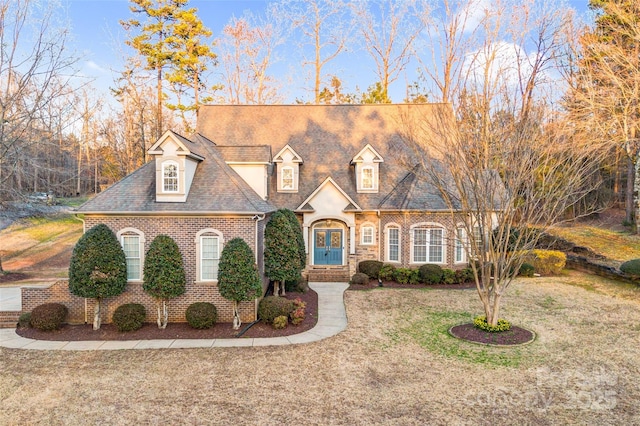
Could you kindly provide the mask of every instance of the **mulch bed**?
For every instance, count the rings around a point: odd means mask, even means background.
[[[136,340],[159,339],[208,339],[235,338],[237,333],[245,328],[249,324],[242,324],[240,330],[233,330],[231,323],[218,323],[209,329],[203,330],[192,329],[187,323],[169,323],[166,329],[159,330],[156,323],[145,323],[141,329],[130,332],[120,332],[111,324],[103,324],[99,330],[93,331],[92,324],[74,325],[64,325],[60,330],[50,331],[42,331],[32,328],[17,328],[16,333],[23,337],[40,340],[74,341],[95,340]],[[284,329],[276,330],[272,326],[259,322],[255,324],[243,334],[241,338],[258,338],[286,336],[301,333],[310,329],[316,325],[318,316],[318,300],[317,293],[310,289],[304,293],[287,293],[287,299],[301,298],[307,304],[305,310],[305,318],[301,324],[297,325],[290,324]]]
[[[5,273],[0,273],[0,283],[3,283],[19,281],[26,279],[31,277],[27,274],[18,272],[3,272]]]
[[[436,285],[418,284],[401,284],[391,281],[384,281],[382,284],[382,288],[414,288],[412,289],[420,288],[443,289],[455,289],[459,290],[476,289],[475,283],[472,282],[460,284],[440,284]],[[365,285],[355,284],[350,284],[348,290],[368,290],[380,287],[377,280],[370,280],[369,284]]]
[[[531,342],[535,338],[535,334],[531,331],[512,325],[510,330],[499,332],[487,332],[476,327],[471,323],[464,324],[452,327],[449,331],[453,336],[461,339],[477,343],[489,345],[519,345]]]

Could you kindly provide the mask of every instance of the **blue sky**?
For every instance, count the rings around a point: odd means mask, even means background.
[[[118,21],[131,18],[132,14],[129,9],[130,4],[129,0],[62,0],[69,20],[72,38],[69,47],[81,56],[81,74],[95,79],[93,85],[98,91],[107,93],[117,71],[122,70],[122,57],[128,53],[124,45],[125,35]],[[240,17],[245,10],[251,10],[259,14],[264,11],[267,2],[263,0],[243,1],[217,0],[191,0],[189,6],[198,8],[198,15],[205,25],[213,31],[215,37],[219,36],[223,27],[233,15]],[[339,64],[334,64],[336,71],[346,84],[349,91],[353,91],[356,85],[363,91],[376,80],[373,70],[373,63],[366,64],[368,68],[363,70],[361,61],[354,61],[352,57],[344,55]],[[395,86],[396,93],[392,92],[392,99],[398,103],[403,97],[402,89],[406,83],[412,83],[415,79],[414,69],[407,69],[407,76],[401,76]],[[299,87],[292,87],[286,97],[286,102],[292,102],[297,97],[305,97],[305,92]],[[587,10],[587,0],[572,0],[568,3],[583,15]],[[283,74],[288,71],[283,69]]]

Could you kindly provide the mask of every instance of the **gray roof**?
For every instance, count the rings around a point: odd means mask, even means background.
[[[277,193],[275,176],[269,182],[269,201],[280,208],[296,209],[329,176],[364,210],[426,210],[433,211],[446,210],[446,205],[435,189],[422,180],[416,178],[412,171],[416,163],[406,145],[404,136],[408,126],[416,120],[428,122],[440,114],[453,114],[452,106],[447,104],[377,105],[213,105],[200,107],[197,132],[218,145],[239,147],[269,145],[272,153],[277,153],[287,144],[301,156],[304,163],[300,165],[298,193]],[[349,163],[369,143],[385,161],[379,164],[380,172],[378,193],[360,193],[356,192],[355,167]],[[424,140],[433,140],[438,137],[435,132],[424,135]],[[430,133],[426,124],[419,131]],[[225,159],[231,161],[227,151]]]
[[[270,212],[276,210],[272,204],[264,200],[233,170],[227,165],[215,146],[204,138],[195,138],[189,142],[204,159],[197,167],[186,202],[156,202],[155,179],[155,161],[148,163],[84,204],[76,210],[80,213],[110,213],[114,214],[139,213],[180,213],[184,214],[225,213],[253,214]]]
[[[255,163],[271,163],[271,147],[267,145],[247,146],[225,146],[217,145],[216,148],[220,153],[226,162]]]

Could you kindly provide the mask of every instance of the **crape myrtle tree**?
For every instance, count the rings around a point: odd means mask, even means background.
[[[218,288],[221,296],[233,302],[233,329],[239,329],[241,324],[239,312],[239,302],[244,301],[250,301],[257,298],[261,295],[262,289],[261,281],[259,276],[254,254],[246,242],[240,238],[235,238],[226,243],[220,256],[218,275]]]
[[[298,233],[301,235],[300,227],[295,216],[291,219],[289,215],[282,210],[278,210],[271,217],[265,228],[265,248],[264,252],[265,274],[270,280],[274,282],[274,296],[280,296],[280,288],[282,288],[282,295],[285,295],[285,280],[293,281],[299,278],[301,271],[304,267],[302,252],[304,249],[304,242],[300,246],[300,241]]]
[[[98,330],[101,325],[101,302],[103,298],[116,296],[124,292],[127,282],[126,260],[125,254],[113,231],[104,224],[100,224],[95,226],[83,235],[75,246],[71,258],[69,272],[69,289],[71,293],[80,297],[96,299],[94,314],[93,329]]]
[[[403,120],[406,139],[413,152],[406,160],[422,166],[413,170],[447,205],[457,229],[449,238],[463,250],[473,270],[477,289],[488,324],[496,326],[499,318],[502,299],[514,277],[543,233],[567,219],[567,213],[580,202],[582,213],[589,214],[596,207],[583,204],[601,182],[599,166],[607,151],[575,131],[575,127],[551,103],[558,100],[545,91],[549,78],[557,73],[563,50],[573,40],[569,33],[571,13],[541,7],[541,1],[529,0],[511,6],[497,3],[487,10],[479,25],[486,41],[478,49],[465,54],[465,72],[457,75],[464,80],[450,84],[461,89],[451,95],[456,109],[449,105],[433,106],[428,116],[407,113]]]
[[[158,235],[151,243],[144,260],[143,288],[145,292],[154,297],[156,301],[158,317],[157,324],[160,329],[165,329],[168,321],[168,300],[184,294],[186,284],[186,280],[182,256],[178,247],[174,240],[170,237],[166,235]]]

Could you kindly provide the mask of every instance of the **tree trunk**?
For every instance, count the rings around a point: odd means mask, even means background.
[[[234,330],[238,330],[241,326],[241,322],[239,312],[239,302],[234,300],[233,303],[233,316],[234,314],[233,323],[233,328]]]
[[[101,325],[101,299],[97,297],[96,302],[94,309],[94,313],[93,330],[99,330]]]
[[[498,321],[499,317],[500,306],[500,302],[501,296],[496,294],[494,295],[492,303],[485,304],[485,309],[487,324],[491,326],[497,326]]]
[[[157,299],[156,305],[157,307],[157,324],[159,329],[166,329],[168,321],[168,310],[167,303],[165,299]]]
[[[636,185],[635,181],[637,174],[635,171],[635,166],[631,158],[627,157],[627,179],[625,197],[625,217],[626,223],[631,224],[635,224],[634,216],[635,208],[636,204],[634,204],[634,186]]]
[[[634,173],[633,174],[633,208],[632,210],[634,215],[632,219],[633,229],[636,234],[638,230],[637,224],[635,220],[640,214],[640,202],[639,198],[640,192],[640,153],[637,154],[635,163],[632,168]]]
[[[4,271],[2,265],[2,260],[0,256],[0,274],[4,273]]]

